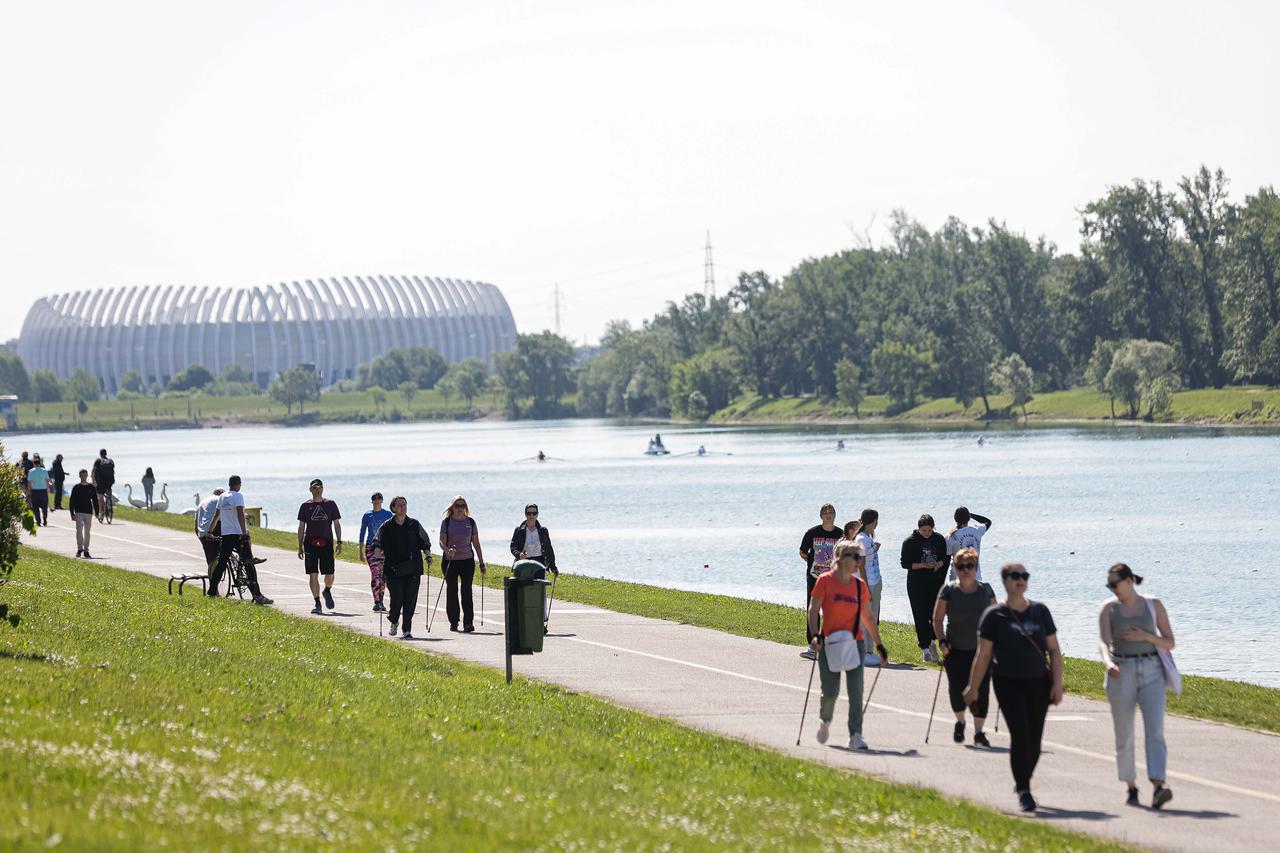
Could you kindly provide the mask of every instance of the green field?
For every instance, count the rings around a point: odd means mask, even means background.
[[[19,630],[0,630],[0,674],[5,728],[0,740],[0,847],[112,850],[415,849],[835,849],[869,845],[879,849],[975,850],[1120,849],[1112,845],[904,785],[885,783],[696,731],[524,678],[504,685],[502,673],[275,611],[193,596],[167,596],[161,579],[23,548],[18,573],[5,595],[24,617]]]
[[[1169,423],[1280,424],[1280,389],[1252,386],[1175,392],[1171,414],[1159,421]],[[742,395],[711,417],[712,422],[789,422],[856,421],[852,409],[836,400],[811,396],[767,399],[754,395]],[[1090,388],[1076,388],[1037,395],[1027,406],[1029,422],[1080,421],[1110,422],[1109,399]],[[985,421],[983,405],[980,401],[966,408],[948,397],[926,401],[888,420],[895,422],[951,421],[977,423]],[[993,421],[1021,422],[1021,412],[1009,412],[1009,398],[993,394],[989,398]],[[860,405],[860,418],[884,418],[889,402],[884,396],[870,396]],[[1117,424],[1144,423],[1126,420],[1121,412]]]
[[[746,636],[799,646],[803,641],[804,614],[800,609],[771,603],[712,594],[688,592],[563,572],[556,583],[555,599],[592,605],[632,614],[670,620]],[[1169,712],[1280,733],[1280,689],[1202,676],[1185,676],[1182,696],[1169,695]],[[1105,700],[1101,663],[1077,658],[1066,658],[1065,685],[1071,694]],[[916,664],[920,657],[912,626],[887,621],[880,627],[892,659]],[[116,513],[123,518],[189,531],[192,519],[178,515],[119,508]],[[295,533],[263,529],[254,534],[256,540],[267,546],[296,549]],[[494,563],[486,584],[499,588],[506,568]],[[339,559],[358,563],[356,548],[346,548]]]

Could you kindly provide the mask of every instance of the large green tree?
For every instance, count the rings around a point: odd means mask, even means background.
[[[319,377],[314,369],[301,365],[285,369],[269,384],[268,393],[271,398],[285,405],[290,416],[294,405],[299,407],[300,415],[305,415],[305,403],[310,400],[319,400]]]

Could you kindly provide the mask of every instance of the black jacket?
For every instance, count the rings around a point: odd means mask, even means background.
[[[393,516],[380,526],[372,542],[372,547],[382,550],[384,557],[384,569],[390,577],[417,575],[423,574],[423,552],[430,553],[431,541],[426,531],[416,519],[407,516],[403,524],[398,524]]]
[[[903,543],[901,553],[901,567],[910,570],[913,563],[932,562],[939,561],[943,565],[935,571],[941,572],[946,571],[951,558],[947,553],[946,538],[936,531],[927,539],[920,535],[919,530],[915,530]]]
[[[56,483],[60,484],[64,482],[66,478],[66,474],[61,461],[55,459],[50,470],[51,479]]]
[[[548,530],[539,523],[536,527],[542,547],[542,556],[540,561],[549,569],[557,569],[554,552]],[[523,523],[516,527],[510,544],[510,552],[514,558],[518,558],[520,553],[525,549],[527,526]]]

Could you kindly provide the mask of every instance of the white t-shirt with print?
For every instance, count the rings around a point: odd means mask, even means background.
[[[982,539],[987,530],[987,526],[981,523],[971,519],[967,525],[960,527],[946,539],[947,545],[947,553],[954,556],[957,552],[965,548],[972,548],[980,553]],[[949,573],[949,578],[953,583],[956,579],[956,573],[953,560]],[[981,567],[980,562],[977,573],[977,580],[982,581]]]
[[[219,498],[218,505],[220,516],[221,531],[222,535],[233,534],[240,534],[244,532],[240,526],[236,507],[245,507],[245,499],[240,491],[228,491]]]
[[[882,581],[878,556],[878,550],[872,536],[864,532],[859,532],[854,540],[863,546],[865,554],[865,566],[866,578],[868,585],[873,586]]]

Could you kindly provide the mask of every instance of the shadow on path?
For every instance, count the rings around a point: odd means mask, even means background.
[[[1046,819],[1078,819],[1099,821],[1116,819],[1118,815],[1097,811],[1060,809],[1048,806],[1038,805],[1035,816]]]

